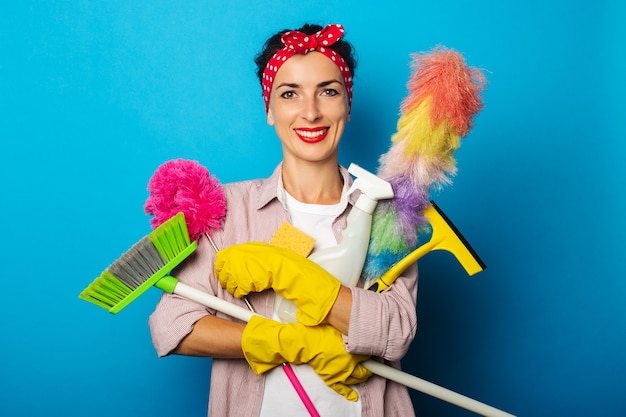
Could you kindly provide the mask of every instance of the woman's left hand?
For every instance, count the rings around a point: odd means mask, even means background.
[[[255,373],[259,375],[285,362],[296,364],[308,363],[329,387],[349,400],[354,401],[358,400],[358,393],[350,386],[366,381],[373,373],[361,364],[370,356],[350,354],[346,351],[341,333],[328,324],[322,324],[318,326],[305,326],[300,323],[283,324],[260,316],[253,316],[244,329],[241,341],[244,356]]]

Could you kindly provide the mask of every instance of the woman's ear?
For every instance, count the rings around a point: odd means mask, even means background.
[[[274,125],[274,121],[271,110],[269,109],[268,108],[267,115],[267,124],[271,126],[273,126]]]

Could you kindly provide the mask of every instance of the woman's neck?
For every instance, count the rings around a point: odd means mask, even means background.
[[[328,162],[320,163],[291,163],[288,161],[283,161],[282,174],[283,185],[286,191],[297,200],[309,204],[337,204],[340,200],[343,187],[343,180],[336,160],[329,160]]]

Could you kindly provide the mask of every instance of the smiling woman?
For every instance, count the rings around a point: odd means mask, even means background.
[[[285,220],[316,239],[314,251],[338,245],[357,196],[349,193],[352,180],[346,169],[338,164],[338,148],[350,115],[355,64],[352,46],[343,39],[344,31],[341,25],[306,25],[296,31],[282,31],[269,38],[256,60],[268,124],[274,128],[282,146],[283,159],[270,178],[224,184],[228,212],[223,227],[212,236],[217,246],[226,249],[216,253],[204,237],[200,239],[196,254],[176,273],[179,280],[231,302],[243,305],[235,288],[247,288],[248,300],[261,316],[278,319],[277,310],[283,297],[293,302],[307,323],[282,324],[256,316],[246,325],[165,292],[150,320],[153,342],[160,356],[173,354],[213,357],[208,414],[219,416],[296,416],[319,415],[411,417],[415,413],[406,387],[371,374],[360,363],[372,356],[398,364],[408,349],[416,331],[417,270],[413,266],[385,293],[375,293],[361,288],[341,286],[341,282],[305,257],[291,258],[268,245],[241,242],[268,242]],[[280,366],[289,361],[316,409],[305,408]]]

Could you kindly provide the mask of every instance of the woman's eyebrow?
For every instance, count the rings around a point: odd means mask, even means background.
[[[301,85],[297,83],[290,83],[284,82],[275,87],[278,88],[276,89],[285,87],[288,88],[301,88]],[[341,84],[340,80],[334,79],[330,79],[332,80],[323,81],[318,84],[317,87],[325,87],[335,83],[337,83]]]
[[[299,84],[295,83],[281,83],[276,87],[277,89],[282,87],[293,88],[299,88],[300,86]]]
[[[335,83],[337,83],[341,84],[341,82],[340,81],[336,79],[332,79],[332,80],[325,81],[318,84],[318,87],[325,87]]]

